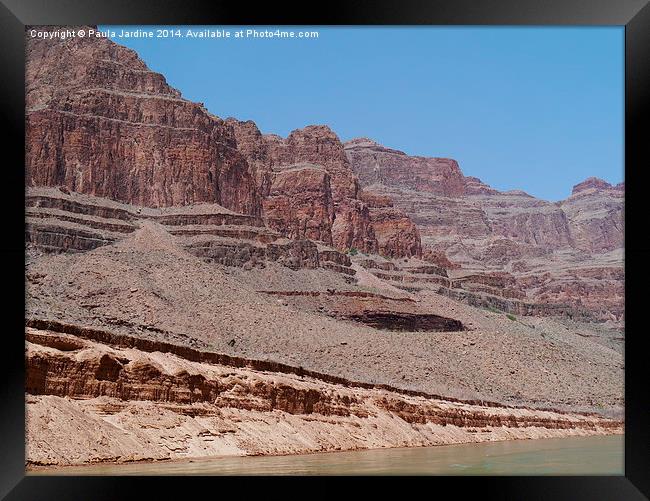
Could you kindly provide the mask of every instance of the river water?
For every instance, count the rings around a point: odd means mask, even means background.
[[[575,437],[552,439],[524,440],[414,448],[386,449],[284,456],[224,457],[183,461],[113,465],[108,464],[40,470],[28,474],[71,475],[590,475],[622,475],[624,471],[624,446],[623,435],[607,436]]]

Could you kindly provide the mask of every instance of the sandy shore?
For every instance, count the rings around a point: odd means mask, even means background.
[[[502,469],[498,474],[580,474],[600,472],[600,474],[623,474],[623,436],[616,435],[547,439],[498,441],[480,444],[455,444],[445,446],[371,449],[351,451],[335,451],[290,455],[249,456],[245,457],[220,456],[123,463],[107,462],[70,466],[32,466],[27,469],[27,475],[39,476],[128,475],[265,475],[322,474],[332,475],[403,474],[478,474],[490,472],[495,473],[495,467]],[[524,456],[513,471],[512,455]]]

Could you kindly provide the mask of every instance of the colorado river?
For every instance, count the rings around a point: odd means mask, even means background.
[[[139,463],[117,465],[105,464],[47,469],[30,471],[30,475],[311,475],[557,475],[622,475],[624,471],[624,435],[614,435],[485,443],[416,448],[382,449],[286,456],[225,457],[169,462]]]

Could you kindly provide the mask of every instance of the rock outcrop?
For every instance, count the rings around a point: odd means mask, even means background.
[[[376,184],[452,197],[464,195],[466,191],[465,179],[456,161],[451,159],[443,158],[429,158],[406,155],[404,152],[387,148],[367,138],[360,138],[349,141],[344,145],[354,171],[359,177],[362,186],[368,186]]]
[[[268,226],[290,238],[307,238],[332,244],[332,225],[334,221],[334,206],[332,198],[330,183],[330,175],[323,167],[307,164],[299,164],[288,169],[275,173],[269,192],[263,203],[265,221]]]
[[[233,131],[220,119],[208,113],[202,105],[183,99],[178,91],[169,86],[162,75],[149,70],[133,51],[103,38],[76,38],[49,40],[27,37],[26,98],[26,154],[27,184],[38,186],[64,186],[71,190],[143,206],[158,207],[211,202],[245,214],[260,214],[261,202],[256,189],[254,174],[243,155],[239,152]]]
[[[596,178],[591,178],[575,186],[570,197],[562,202],[560,206],[568,218],[571,233],[575,243],[575,247],[588,253],[600,253],[610,251],[622,247],[624,239],[624,183],[614,186]]]
[[[474,177],[465,177],[454,160],[413,156],[384,147],[369,139],[361,138],[346,142],[345,148],[353,170],[359,177],[363,190],[372,190],[376,198],[383,197],[405,213],[416,225],[422,237],[422,255],[431,262],[442,264],[448,269],[462,268],[481,273],[505,271],[513,274],[518,282],[509,287],[506,296],[500,291],[497,296],[549,303],[549,311],[565,308],[589,309],[602,319],[623,319],[623,281],[614,277],[622,273],[622,259],[618,260],[608,253],[621,251],[623,244],[624,183],[615,186],[596,178],[590,178],[575,186],[571,196],[565,200],[554,203],[538,199],[520,190],[500,192]],[[506,310],[521,311],[529,309],[503,305]],[[584,268],[600,272],[587,276],[582,273]],[[535,282],[534,277],[545,276],[543,283]],[[496,290],[484,291],[494,295]]]
[[[268,362],[244,359],[144,342],[136,338],[120,338],[121,344],[109,344],[108,339],[96,339],[27,328],[27,462],[29,467],[105,462],[118,462],[232,455],[284,454],[383,447],[416,446],[511,439],[614,434],[622,433],[622,422],[593,415],[501,406],[488,402],[460,401],[383,386],[360,383]]]
[[[624,187],[624,183],[621,183],[615,187],[609,183],[599,178],[595,177],[590,177],[574,186],[572,190],[572,195],[575,195],[579,193],[593,190],[598,191],[603,191],[613,189],[623,191]]]
[[[362,190],[360,196],[362,201],[369,207],[370,217],[378,245],[378,252],[381,256],[396,258],[408,256],[415,256],[420,257],[422,253],[420,234],[415,224],[404,211],[393,206],[392,198],[366,190]]]
[[[276,135],[270,135],[264,136],[269,148],[269,159],[272,167],[279,167],[296,163],[307,162],[321,165],[330,173],[332,180],[332,196],[336,203],[349,199],[356,199],[359,191],[359,183],[350,166],[343,146],[338,137],[329,127],[322,125],[314,125],[292,131],[287,138],[283,139]]]
[[[278,210],[275,202],[264,202],[266,218],[269,225],[282,232],[281,226],[288,228],[283,232],[288,236],[309,237],[305,228],[319,228],[309,234],[320,234],[319,240],[332,244],[340,250],[355,249],[368,253],[377,253],[391,257],[420,256],[421,246],[419,232],[405,212],[392,208],[390,200],[382,205],[371,207],[359,187],[359,182],[352,170],[343,145],[333,131],[328,126],[310,126],[294,131],[285,139],[275,135],[262,135],[253,122],[240,122],[230,117],[226,122],[232,126],[240,148],[251,165],[255,167],[259,190],[263,195],[279,200],[291,199],[296,210],[281,214],[282,210]],[[296,177],[295,166],[306,166],[324,169],[329,175],[330,191],[323,182],[322,189],[316,192],[309,188],[317,200],[332,199],[334,214],[329,230],[322,214],[327,212],[324,207],[314,213],[313,202],[294,198],[296,189],[286,189],[290,185],[300,186],[303,182],[294,177],[293,181],[286,173],[288,168]],[[302,214],[297,220],[296,211]]]
[[[572,247],[572,239],[569,229],[568,218],[561,208],[554,204],[537,199],[522,192],[508,192],[504,193],[480,196],[477,201],[487,216],[491,230],[492,235],[506,238],[521,244],[537,246],[547,249],[557,249],[565,247]]]

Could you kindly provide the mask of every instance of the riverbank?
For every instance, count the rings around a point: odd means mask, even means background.
[[[190,358],[163,351],[164,346],[150,345],[146,350],[122,344],[112,345],[77,336],[29,328],[27,334],[27,467],[171,460],[203,457],[299,454],[316,452],[407,447],[424,447],[437,445],[600,435],[623,433],[622,422],[593,415],[458,400],[354,383],[334,378],[328,382],[314,375],[302,375],[299,370],[278,372],[251,368],[252,363],[238,366],[202,361],[211,357]]]
[[[587,474],[610,475],[624,475],[624,440],[622,435],[609,436],[581,437],[527,441],[509,441],[416,448],[402,448],[322,453],[287,456],[243,457],[225,457],[139,463],[116,465],[108,464],[32,469],[27,475],[277,475],[582,475]]]

